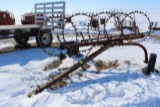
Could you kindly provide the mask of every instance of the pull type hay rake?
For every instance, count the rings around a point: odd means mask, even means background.
[[[60,49],[66,49],[69,56],[80,53],[80,49],[81,47],[92,46],[86,56],[77,63],[73,65],[70,69],[63,72],[55,76],[55,75],[52,76],[47,83],[40,86],[37,86],[37,88],[27,95],[30,97],[35,94],[37,94],[41,92],[46,88],[47,88],[51,87],[64,78],[69,76],[69,75],[80,67],[83,67],[83,65],[97,56],[106,50],[112,47],[117,46],[137,46],[141,48],[144,52],[145,59],[144,60],[145,63],[151,63],[153,64],[148,65],[152,68],[154,68],[149,65],[155,65],[155,57],[154,57],[154,61],[152,60],[153,58],[150,57],[150,61],[148,61],[148,56],[146,48],[142,45],[138,43],[146,39],[150,34],[150,29],[148,28],[151,28],[150,21],[146,14],[142,12],[134,11],[136,12],[124,13],[120,13],[102,12],[98,14],[94,15],[81,14],[79,13],[76,14],[65,18],[65,22],[63,30],[60,30],[61,34],[57,32],[57,37],[60,43]],[[78,27],[77,23],[74,22],[73,18],[77,16],[79,15],[87,17],[88,22],[87,24],[83,24],[83,27]],[[71,32],[72,36],[73,36],[74,40],[68,40],[67,42],[67,38],[69,34],[66,33],[66,29]],[[50,52],[48,52],[46,48],[41,45],[42,49],[50,56],[54,56],[54,54]],[[143,16],[142,21],[138,21],[136,15],[140,15]],[[91,52],[92,48],[96,46],[100,48],[92,53]],[[141,29],[142,23],[145,23],[147,30],[145,30]],[[72,25],[69,27],[73,29],[69,29],[65,28],[67,24],[68,24]],[[106,17],[103,17],[103,22],[100,18],[102,14]],[[93,27],[93,24],[95,24],[94,27],[97,30],[94,30],[90,27]],[[45,21],[52,20],[52,17],[48,19]],[[151,73],[148,69],[147,74]],[[96,20],[96,23],[92,22]],[[40,35],[40,29],[39,31],[39,37]],[[128,32],[130,33],[126,33],[126,29]],[[99,22],[99,18],[101,22]],[[129,22],[129,24],[125,23]]]

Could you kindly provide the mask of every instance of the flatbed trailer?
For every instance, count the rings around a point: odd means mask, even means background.
[[[59,22],[60,24],[64,23],[64,20],[59,20],[65,18],[65,1],[59,1],[57,2],[36,3],[35,6],[35,11],[34,24],[16,25],[0,25],[0,39],[14,38],[17,43],[21,45],[27,44],[29,37],[33,36],[37,37],[36,38],[37,45],[50,46],[52,42],[52,35],[51,30],[54,30],[54,28],[60,28],[63,26],[58,26]],[[51,18],[49,17],[54,17],[53,19],[44,24],[48,18]],[[40,29],[41,25],[43,27],[44,25],[44,29],[43,29]],[[39,33],[40,30],[40,34],[37,33]],[[39,35],[39,37],[37,36]],[[11,34],[13,35],[10,35]]]
[[[11,30],[16,29],[14,30],[18,29],[16,30],[21,29],[26,29],[39,28],[39,25],[33,24],[29,25],[0,25],[0,31],[7,30]]]

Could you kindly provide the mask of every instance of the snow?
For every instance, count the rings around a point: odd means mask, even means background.
[[[102,72],[97,73],[94,65],[91,60],[88,64],[91,66],[87,71],[80,72],[81,68],[79,69],[70,76],[69,83],[67,86],[54,90],[46,89],[41,93],[30,98],[27,97],[28,93],[34,89],[38,84],[42,84],[47,82],[49,76],[59,73],[58,69],[53,69],[46,72],[42,69],[49,64],[54,60],[59,59],[56,57],[50,57],[45,54],[42,50],[37,48],[33,49],[23,50],[17,50],[12,52],[6,53],[0,53],[0,60],[0,97],[1,95],[0,104],[1,107],[45,107],[53,107],[51,106],[60,107],[122,107],[126,107],[130,106],[139,107],[145,106],[146,107],[156,107],[160,106],[160,74],[153,72],[150,76],[146,76],[141,72],[142,68],[148,66],[143,63],[144,58],[144,54],[142,50],[138,47],[125,47],[117,47],[111,48],[100,55],[93,60],[101,60],[106,62],[118,60],[119,66],[116,68],[111,68],[100,71]],[[145,42],[141,43],[147,48],[148,54],[153,53],[157,53],[156,69],[160,70],[160,50],[157,50],[160,48],[160,44],[156,42],[152,39],[148,38]],[[68,67],[72,65],[77,62],[77,61],[72,58],[67,57],[62,63],[59,68]],[[125,62],[126,60],[130,61],[132,65],[127,65]],[[80,73],[83,75],[81,76],[77,75]],[[3,45],[0,46],[3,47]]]

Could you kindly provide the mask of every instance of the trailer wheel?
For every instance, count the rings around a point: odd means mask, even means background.
[[[14,39],[18,44],[22,45],[27,44],[28,40],[29,40],[29,36],[27,34],[23,34],[17,33],[18,34],[14,34]]]
[[[154,69],[156,61],[156,59],[157,55],[153,53],[151,53],[149,61],[147,70],[147,74],[151,74],[149,73],[154,71]]]
[[[47,30],[43,30],[45,31],[41,31],[40,36],[39,34],[36,38],[37,45],[43,47],[50,47],[52,43],[52,39],[53,39],[51,32]]]

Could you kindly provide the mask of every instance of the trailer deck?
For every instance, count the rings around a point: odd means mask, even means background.
[[[35,28],[39,28],[39,25],[34,24],[31,24],[27,25],[0,25],[0,31],[8,30],[21,29],[26,29]]]

